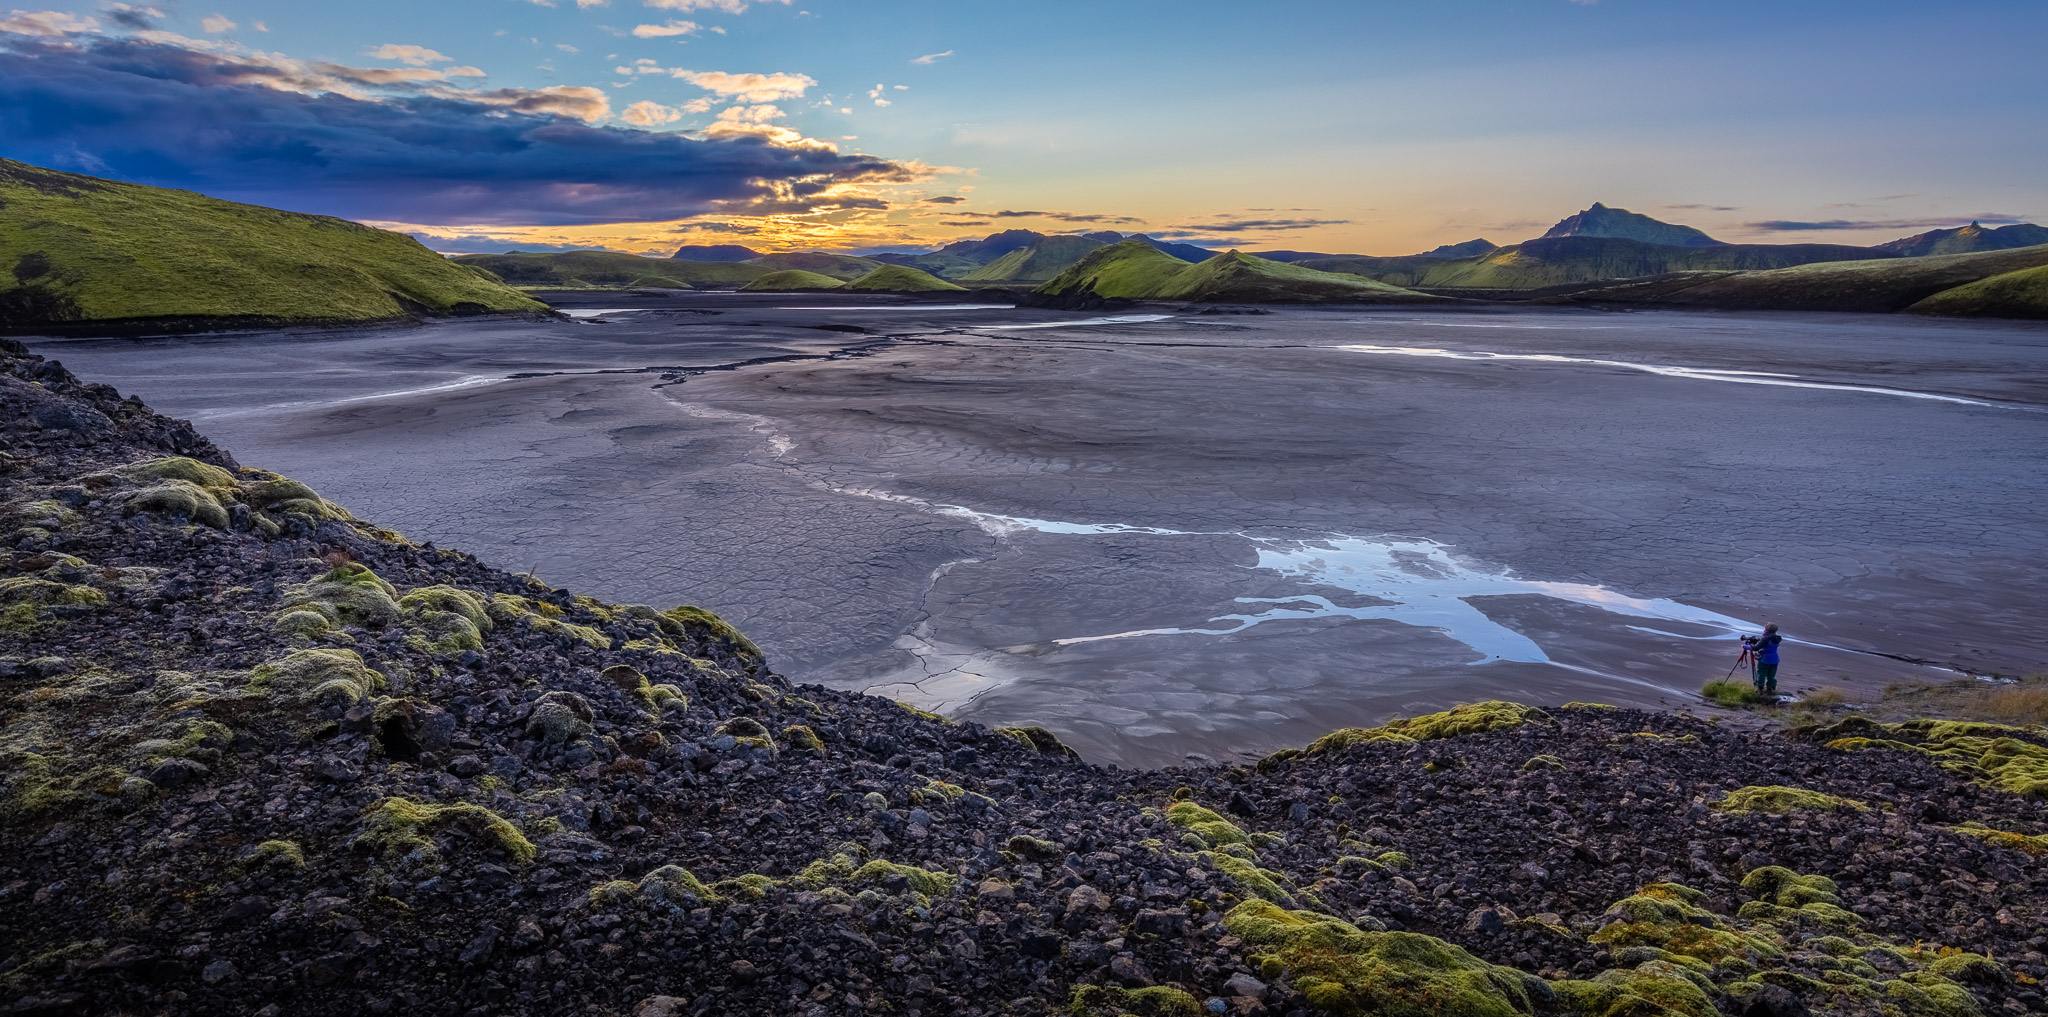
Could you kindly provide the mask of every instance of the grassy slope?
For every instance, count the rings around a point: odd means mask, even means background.
[[[880,267],[883,263],[866,258],[815,252],[802,252],[768,255],[743,264],[767,271],[798,270],[816,273],[845,281],[854,280]]]
[[[1023,282],[1040,283],[1050,280],[1095,250],[1105,246],[1102,242],[1081,236],[1049,236],[1026,247],[1012,251],[979,268],[955,277],[964,282]]]
[[[1230,251],[1193,266],[1139,241],[1126,241],[1095,251],[1037,291],[1050,296],[1080,296],[1092,294],[1103,298],[1177,300],[1213,302],[1312,302],[1316,301],[1415,302],[1440,299],[1362,278],[1324,272]]]
[[[383,320],[420,312],[543,311],[544,306],[489,277],[444,260],[409,237],[343,220],[229,202],[193,193],[96,179],[0,160],[0,325],[65,320],[117,323],[177,319],[297,321]]]
[[[1460,288],[1502,290],[1531,289],[1612,279],[1642,278],[1675,272],[1773,269],[1814,263],[1866,260],[1885,256],[1865,248],[1816,244],[1792,245],[1729,245],[1718,247],[1668,247],[1615,238],[1565,237],[1538,240],[1503,248],[1478,258],[1453,260],[1419,268],[1422,273],[1407,284],[1435,288]]]
[[[925,272],[906,266],[882,265],[846,284],[844,290],[863,292],[906,293],[940,292],[947,291],[964,292],[965,288],[938,278]]]
[[[706,263],[649,258],[619,253],[582,251],[578,252],[458,256],[451,261],[487,270],[515,286],[544,289],[598,289],[735,287],[766,274],[767,270],[747,264]]]
[[[748,292],[788,292],[826,290],[842,288],[845,284],[842,280],[818,273],[799,270],[782,270],[768,273],[755,279],[741,289]]]
[[[1954,229],[1935,230],[1879,246],[1904,256],[1926,256],[2012,249],[2048,243],[2048,228],[2032,224],[2017,224],[1993,229],[1974,224]]]
[[[1992,287],[1990,279],[2048,265],[2048,245],[2011,250],[1866,262],[1816,264],[1775,270],[1738,273],[1665,295],[1659,302],[1688,306],[1734,309],[1798,310],[1885,313],[1903,310],[1928,302],[1931,307],[1944,306],[1930,297],[1984,280],[1985,287],[1957,294],[1947,310],[1933,313],[1998,313],[1989,310],[1971,311],[1971,300],[2005,300],[2007,312],[2019,317],[2027,305],[2022,296],[2028,285],[2038,285],[2039,276],[2020,276]]]
[[[1908,312],[1932,315],[2048,319],[2048,265],[2000,274],[1944,291],[1919,301],[1906,308]]]

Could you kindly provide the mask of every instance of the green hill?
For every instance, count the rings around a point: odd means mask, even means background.
[[[1588,290],[1571,296],[1573,302],[1638,303],[1721,309],[1888,313],[1895,312],[2040,318],[2047,293],[2048,244],[2015,250],[1856,262],[1821,263],[1773,270],[1728,273],[1665,285],[1658,280]]]
[[[845,281],[818,273],[799,270],[782,270],[768,273],[755,279],[741,289],[747,292],[795,292],[839,289],[845,286]]]
[[[1950,289],[1923,299],[1906,308],[1909,313],[1949,316],[2015,318],[2048,320],[2048,264],[2040,267],[2004,273]]]
[[[1691,247],[1713,247],[1721,243],[1699,230],[1691,227],[1669,223],[1623,209],[1611,208],[1597,202],[1587,209],[1560,221],[1544,234],[1543,238],[1582,237],[1625,239],[1666,246]]]
[[[706,263],[650,258],[611,252],[582,251],[558,253],[513,253],[497,255],[461,255],[450,260],[490,272],[514,286],[535,289],[659,289],[735,288],[766,274],[768,270],[748,264]]]
[[[235,203],[193,193],[93,178],[0,159],[0,270],[0,304],[0,329],[22,332],[56,324],[73,330],[104,326],[371,321],[423,315],[545,311],[546,307],[485,274],[451,263],[409,237],[340,219]]]
[[[1386,258],[1344,258],[1299,262],[1304,267],[1355,274],[1399,286],[1444,290],[1517,291],[1612,280],[1653,277],[1676,272],[1758,270],[1823,262],[1889,259],[1894,255],[1871,248],[1819,244],[1688,247],[1654,244],[1621,238],[1569,236],[1539,239],[1496,249],[1475,258],[1451,259],[1422,256]]]
[[[768,255],[743,263],[747,266],[763,271],[797,270],[824,275],[844,281],[854,280],[880,267],[883,263],[867,258],[818,252],[801,252]]]
[[[1035,291],[1046,296],[1210,302],[1438,302],[1444,299],[1359,277],[1319,271],[1231,251],[1192,265],[1139,240],[1128,240],[1095,251]]]
[[[882,265],[843,286],[846,291],[891,293],[964,292],[964,288],[917,269],[898,265]]]
[[[1105,246],[1101,241],[1081,236],[1046,236],[1024,247],[1009,252],[979,268],[956,277],[963,282],[998,283],[1042,283],[1048,281],[1093,251]]]
[[[1976,221],[1966,226],[1952,229],[1939,229],[1878,245],[1878,249],[1909,257],[2014,249],[2048,243],[2048,227],[2031,224],[2017,224],[1987,229]]]

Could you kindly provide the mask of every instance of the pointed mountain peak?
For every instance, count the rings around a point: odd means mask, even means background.
[[[1561,221],[1544,234],[1544,238],[1573,237],[1591,237],[1625,239],[1666,246],[1695,247],[1724,246],[1721,242],[1694,228],[1664,222],[1647,216],[1595,202],[1588,208]]]

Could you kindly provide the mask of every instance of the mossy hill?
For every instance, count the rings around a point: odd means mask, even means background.
[[[1332,734],[1254,763],[1133,772],[1089,766],[1040,727],[994,729],[780,675],[765,650],[705,609],[606,603],[362,521],[299,481],[244,466],[186,425],[0,342],[0,1011],[11,1014],[595,1015],[772,1014],[1527,1017],[1995,1017],[2042,1012],[2048,965],[2048,729],[1955,721],[1879,723],[1849,713],[1790,730],[1582,704],[1477,703]]]
[[[1272,261],[1232,251],[1192,265],[1139,240],[1128,240],[1094,251],[1034,292],[1055,299],[1085,298],[1211,302],[1297,302],[1420,303],[1440,302],[1444,299],[1369,280]]]
[[[1105,246],[1101,241],[1081,236],[1043,236],[1026,246],[1012,251],[978,268],[957,277],[960,282],[987,284],[1041,284],[1054,278],[1092,252]]]
[[[842,288],[847,284],[842,280],[818,273],[791,269],[770,272],[755,279],[742,288],[745,292],[789,292],[829,290]]]
[[[764,271],[799,270],[828,276],[844,281],[852,281],[880,267],[884,263],[866,258],[818,252],[799,252],[767,255],[745,263],[747,267]]]
[[[489,272],[509,284],[526,289],[735,289],[772,270],[749,263],[697,262],[651,258],[613,252],[581,251],[553,253],[510,253],[498,255],[459,255],[452,262]]]
[[[1949,229],[1939,229],[1877,245],[1877,249],[1908,257],[1968,253],[2010,249],[2048,244],[2048,227],[2024,223],[1992,228],[1973,222],[1966,226]]]
[[[420,316],[545,311],[546,307],[489,276],[447,261],[406,236],[344,220],[235,203],[186,192],[100,179],[0,159],[0,332],[84,332],[395,320]]]
[[[916,269],[897,265],[882,265],[845,284],[844,289],[851,292],[903,293],[964,292],[965,288]]]
[[[1987,317],[2044,318],[2048,307],[2048,245],[2009,250],[1848,263],[1827,263],[1764,271],[1684,275],[1582,291],[1566,298],[1578,302],[1623,304],[1630,303],[1717,309],[1887,313],[1898,312]]]
[[[1587,209],[1563,219],[1547,231],[1542,238],[1584,237],[1624,239],[1662,246],[1693,247],[1719,246],[1721,242],[1692,227],[1669,223],[1624,209],[1612,208],[1597,202]]]
[[[753,260],[764,256],[759,252],[742,245],[686,245],[678,248],[671,256],[672,259],[708,263],[733,263]]]
[[[1396,285],[1448,292],[1512,293],[1594,282],[1649,277],[1684,271],[1723,271],[1776,268],[1821,262],[1887,259],[1895,256],[1865,248],[1836,245],[1728,245],[1689,247],[1652,244],[1630,239],[1569,236],[1534,240],[1492,250],[1474,257],[1456,258],[1421,255],[1387,258],[1338,258],[1301,262],[1302,267],[1355,274]]]

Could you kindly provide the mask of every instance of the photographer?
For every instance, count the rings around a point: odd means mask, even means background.
[[[1777,674],[1779,663],[1779,647],[1782,640],[1775,623],[1768,623],[1760,636],[1744,636],[1743,642],[1753,661],[1753,683],[1758,694],[1775,695],[1777,691]]]

